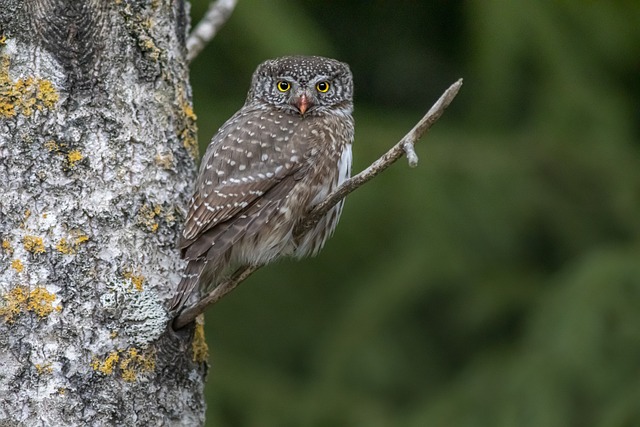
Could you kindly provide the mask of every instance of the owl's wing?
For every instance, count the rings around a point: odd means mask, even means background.
[[[228,228],[233,218],[246,222],[248,218],[239,218],[260,200],[264,200],[266,194],[272,206],[274,199],[283,199],[293,186],[295,176],[299,176],[301,171],[307,167],[303,157],[310,137],[296,132],[300,122],[276,111],[248,110],[243,109],[226,122],[214,137],[203,158],[198,179],[183,232],[177,246],[187,254],[186,259],[201,255],[198,244],[194,244],[202,234],[215,235],[215,227]]]

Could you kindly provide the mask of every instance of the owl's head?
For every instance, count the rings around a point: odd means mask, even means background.
[[[351,114],[353,107],[352,103],[353,93],[353,78],[348,65],[333,59],[316,56],[288,56],[266,61],[259,65],[253,75],[251,88],[247,97],[247,104],[260,103],[275,107],[290,114],[305,115],[313,115],[329,112],[346,115]]]

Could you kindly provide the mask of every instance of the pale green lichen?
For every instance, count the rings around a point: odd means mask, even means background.
[[[132,345],[145,348],[166,332],[166,326],[169,320],[169,314],[165,306],[165,302],[156,291],[146,284],[152,279],[143,276],[135,266],[125,266],[119,275],[107,279],[107,291],[100,295],[99,299],[105,313],[110,316],[117,316],[118,322],[118,337]],[[140,288],[136,287],[135,282],[139,282]],[[127,278],[123,277],[127,271]]]

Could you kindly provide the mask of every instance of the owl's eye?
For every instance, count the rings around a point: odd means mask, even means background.
[[[289,91],[291,87],[290,83],[289,83],[285,81],[280,81],[277,83],[277,87],[280,92],[285,92]]]
[[[324,93],[326,93],[329,89],[330,86],[328,82],[324,81],[323,81],[316,83],[316,88],[319,92]]]

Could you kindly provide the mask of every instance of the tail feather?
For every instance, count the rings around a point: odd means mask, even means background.
[[[182,278],[176,290],[176,292],[171,302],[170,307],[170,311],[177,311],[181,309],[189,299],[198,285],[199,278],[207,263],[206,258],[199,258],[190,261],[182,274]]]

